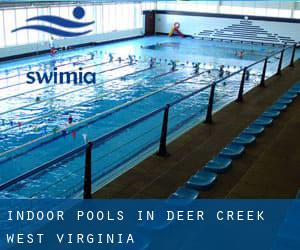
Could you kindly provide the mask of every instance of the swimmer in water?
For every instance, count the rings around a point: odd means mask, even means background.
[[[118,61],[120,64],[122,60],[121,57],[118,57]]]
[[[239,56],[242,60],[244,56],[244,51],[242,51],[244,50],[240,51]]]
[[[41,99],[38,95],[36,98],[36,102],[39,102]]]
[[[73,123],[73,118],[71,114],[70,114],[68,118],[68,123],[71,124]]]

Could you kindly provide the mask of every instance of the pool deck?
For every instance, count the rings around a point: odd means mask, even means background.
[[[93,198],[166,198],[180,186],[182,186],[189,177],[202,167],[227,144],[281,95],[298,80],[300,80],[300,61],[298,60],[294,68],[288,68],[284,70],[281,76],[275,76],[266,82],[267,88],[256,87],[246,94],[244,103],[233,102],[213,115],[214,123],[210,125],[206,124],[200,124],[168,145],[169,157],[163,158],[153,155],[98,191],[94,193]],[[297,97],[293,104],[269,127],[253,146],[248,147],[244,155],[233,163],[232,167],[227,173],[220,175],[217,184],[209,191],[201,192],[201,198],[294,198],[300,186],[300,97]]]

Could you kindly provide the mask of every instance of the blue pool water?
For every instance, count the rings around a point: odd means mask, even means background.
[[[213,41],[203,41],[190,39],[168,38],[162,36],[145,38],[64,52],[52,57],[48,55],[25,59],[1,65],[0,74],[0,157],[0,183],[5,183],[57,157],[85,144],[86,140],[94,140],[146,114],[173,102],[206,86],[218,78],[218,68],[222,63],[229,72],[235,72],[242,66],[248,65],[281,48],[280,47],[229,43]],[[95,144],[92,155],[93,189],[99,188],[157,150],[160,135],[163,112],[159,112],[142,122]],[[80,153],[64,161],[53,164],[46,169],[7,188],[1,192],[1,197],[56,198],[74,197],[82,192],[84,167],[84,153]],[[171,141],[190,128],[203,120],[206,111],[210,88],[207,89],[171,107],[168,140]],[[26,72],[31,71],[48,71],[55,67],[62,71],[76,70],[80,67],[85,71],[97,72],[97,83],[93,85],[56,84],[26,84]],[[241,74],[237,74],[224,82],[217,85],[214,107],[215,112],[234,100],[237,96]],[[244,86],[247,92],[259,83],[262,63],[251,68],[251,76]],[[279,57],[274,57],[269,60],[267,75],[273,75],[276,71]],[[108,53],[113,53],[115,59],[119,57],[124,58],[122,62],[115,61],[108,64]],[[195,75],[191,62],[200,62],[200,75]],[[136,55],[137,62],[132,65],[128,65],[128,54]],[[178,66],[176,71],[170,72],[169,60],[175,60]],[[149,57],[156,57],[155,67],[149,68]],[[246,53],[243,59],[236,56],[236,52],[242,50]],[[284,66],[288,64],[289,54],[285,53]],[[72,114],[73,124],[68,124],[68,118]],[[210,73],[206,72],[210,68]]]

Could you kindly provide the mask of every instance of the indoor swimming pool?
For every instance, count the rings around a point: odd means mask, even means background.
[[[98,141],[93,146],[92,161],[93,191],[106,184],[156,151],[159,144],[164,108],[167,104],[171,104],[169,116],[168,143],[183,133],[204,120],[206,114],[211,83],[221,78],[219,68],[223,64],[228,76],[236,71],[282,49],[279,45],[248,44],[201,40],[173,38],[158,36],[65,51],[59,52],[56,56],[44,55],[21,59],[11,62],[1,64],[0,73],[0,179],[2,198],[65,198],[76,197],[82,193],[85,156],[83,148],[88,141]],[[55,67],[57,72],[74,72],[80,68],[83,73],[94,72],[96,76],[96,84],[54,84],[52,79],[49,84],[27,83],[27,72],[51,72]],[[242,71],[220,82],[216,85],[213,113],[217,111],[237,98],[242,74]],[[244,93],[259,85],[264,61],[249,67],[249,78],[245,82]],[[280,58],[278,53],[268,59],[267,77],[276,74]],[[287,50],[284,55],[282,68],[290,64],[291,50]],[[150,66],[150,58],[156,58],[153,67]],[[199,70],[195,71],[195,63],[199,63]],[[176,67],[172,69],[171,61],[176,62]],[[36,173],[29,173],[34,169],[39,169]],[[140,122],[126,126],[136,120]],[[130,62],[129,54],[134,59]],[[144,120],[139,118],[148,115]],[[238,55],[243,50],[243,56]]]

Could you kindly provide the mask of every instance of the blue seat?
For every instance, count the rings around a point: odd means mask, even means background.
[[[230,158],[226,158],[218,156],[208,162],[204,167],[205,170],[216,173],[223,173],[229,169],[232,163],[232,161]]]
[[[255,142],[256,138],[255,136],[248,134],[241,133],[240,135],[235,138],[234,137],[233,143],[245,146],[248,145],[253,144],[251,143]]]
[[[171,199],[181,199],[194,200],[198,198],[199,194],[196,190],[190,189],[186,187],[180,187],[168,198]]]
[[[274,111],[270,110],[269,111],[265,111],[261,116],[262,117],[274,118],[278,118],[280,115],[280,111],[272,110]]]
[[[232,158],[237,158],[239,156],[245,151],[245,147],[241,145],[233,143],[232,143],[228,145],[218,154],[222,157],[229,158],[234,159]]]
[[[255,135],[253,136],[261,135],[264,131],[265,128],[263,126],[257,125],[251,125],[245,129],[242,133],[246,134]]]
[[[297,94],[293,93],[287,93],[289,92],[286,93],[282,96],[280,97],[282,98],[295,99],[297,96]]]
[[[171,206],[172,208],[177,207],[185,207],[191,205],[196,199],[183,198],[179,196],[174,193],[173,193],[166,199],[165,203],[167,206]],[[197,192],[199,199],[199,193],[195,190],[191,190]]]
[[[293,101],[293,99],[289,98],[279,98],[276,102],[276,104],[286,104],[287,105],[292,103]]]
[[[299,95],[300,93],[300,88],[297,88],[293,87],[286,92],[290,94],[295,94]]]
[[[267,111],[272,110],[274,110],[283,111],[287,109],[287,105],[283,103],[276,103],[274,104],[267,109]]]
[[[273,119],[268,117],[260,116],[259,118],[255,120],[252,124],[254,125],[265,126],[269,126],[273,123]],[[272,112],[272,113],[275,111],[270,110],[266,112]]]
[[[300,91],[300,85],[294,85],[294,86],[289,89],[293,90]]]
[[[208,171],[202,170],[200,170],[186,182],[186,186],[189,188],[195,189],[198,190],[206,190],[210,188],[210,187],[214,185],[217,179],[217,174]]]

